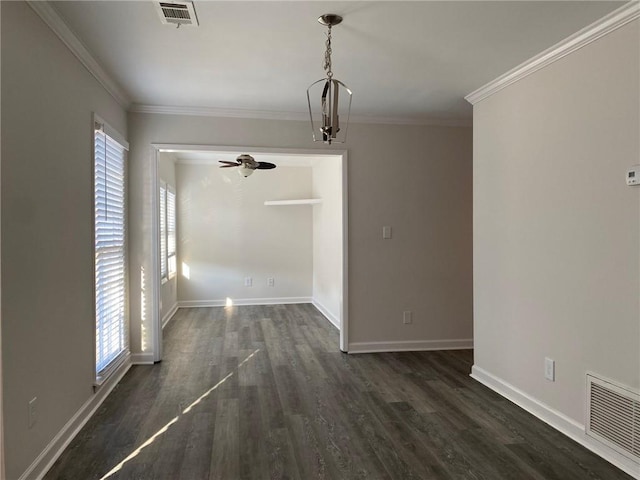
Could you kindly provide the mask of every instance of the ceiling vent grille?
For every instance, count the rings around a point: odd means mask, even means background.
[[[588,435],[602,442],[640,464],[640,395],[629,388],[588,374],[587,378],[588,410],[588,421],[586,431]]]
[[[154,4],[163,24],[169,24],[178,26],[188,25],[197,26],[198,22],[193,2],[158,2]]]

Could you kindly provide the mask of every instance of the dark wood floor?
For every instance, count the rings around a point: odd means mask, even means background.
[[[338,350],[338,332],[310,305],[186,309],[179,311],[165,330],[165,359],[158,365],[133,367],[51,469],[45,479],[165,479],[169,480],[236,479],[488,479],[540,480],[631,479],[622,472],[470,378],[472,351],[345,355]]]

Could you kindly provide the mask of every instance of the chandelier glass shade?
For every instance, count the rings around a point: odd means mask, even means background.
[[[313,138],[314,143],[320,141],[327,144],[336,143],[344,143],[346,139],[351,106],[352,92],[343,82],[333,78],[331,59],[332,48],[331,43],[331,27],[343,21],[341,16],[333,14],[326,14],[319,17],[318,22],[328,27],[324,65],[326,76],[310,85],[307,91],[308,104]]]

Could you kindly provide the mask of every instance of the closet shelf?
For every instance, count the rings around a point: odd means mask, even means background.
[[[264,202],[264,206],[276,206],[297,205],[307,205],[318,204],[322,202],[322,199],[294,199],[290,200],[269,200]]]

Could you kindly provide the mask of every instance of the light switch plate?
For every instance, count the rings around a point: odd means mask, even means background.
[[[555,362],[554,360],[547,357],[546,359],[545,357],[545,378],[550,381],[555,381]]]

